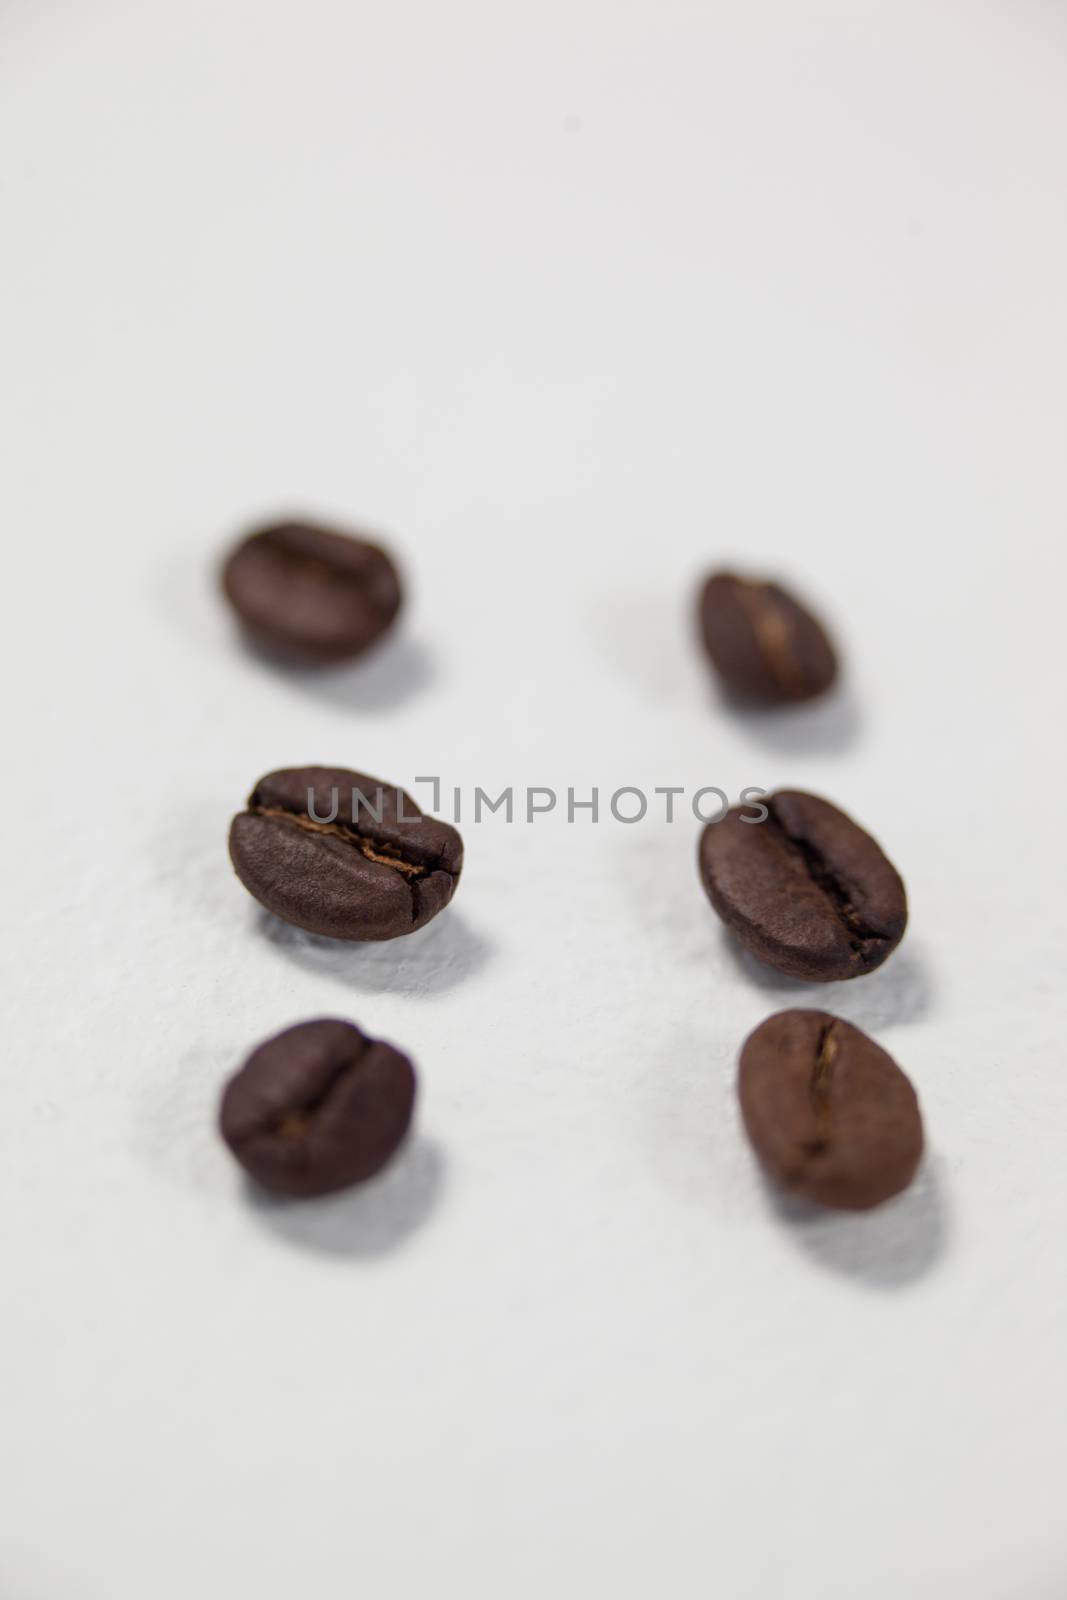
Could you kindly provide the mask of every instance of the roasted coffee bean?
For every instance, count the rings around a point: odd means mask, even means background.
[[[284,523],[255,532],[238,545],[225,564],[222,577],[224,591],[249,636],[261,647],[292,660],[316,664],[337,662],[359,656],[390,627],[401,605],[400,579],[392,560],[381,547],[359,538],[302,523]]]
[[[720,822],[709,823],[700,838],[699,863],[703,886],[714,908],[737,939],[756,956],[792,977],[813,981],[844,980],[871,972],[885,961],[903,937],[907,918],[906,896],[901,878],[874,839],[828,801],[797,791],[782,790],[761,800],[769,815],[763,820],[751,820],[756,807],[733,807]]]
[[[341,768],[309,767],[272,772],[257,783],[244,810],[231,822],[229,849],[234,869],[247,890],[275,915],[308,931],[346,940],[385,940],[415,931],[431,920],[450,901],[462,868],[463,847],[459,833],[447,824],[423,815],[410,795],[369,776]]]
[[[711,575],[703,589],[700,602],[700,622],[706,650],[729,692],[739,699],[766,704],[806,701],[823,693],[833,683],[837,672],[836,654],[824,629],[812,613],[776,583],[744,578],[724,572]]]
[[[767,1019],[745,1041],[741,1054],[737,1089],[746,1130],[758,1157],[770,1176],[786,1189],[826,1206],[851,1210],[869,1209],[903,1190],[913,1178],[923,1151],[923,1132],[918,1100],[909,1079],[879,1045],[850,1023],[818,1010],[786,1010]]]
[[[411,1061],[391,1045],[370,1039],[349,1022],[323,1019],[298,1023],[260,1045],[226,1086],[219,1111],[222,1136],[244,1169],[265,1188],[289,1195],[310,1196],[324,1194],[369,1179],[385,1165],[403,1139],[411,1120],[417,1081]]]

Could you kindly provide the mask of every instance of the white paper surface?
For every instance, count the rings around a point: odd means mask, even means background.
[[[332,4],[34,5],[23,0],[0,23],[6,742],[6,1017],[0,1167],[3,1600],[565,1596],[1049,1600],[1064,1590],[1066,1220],[1062,720],[1067,332],[1067,22],[1043,5]],[[878,835],[908,881],[912,919],[904,946],[877,976],[824,991],[780,981],[730,949],[697,884],[695,822],[462,822],[468,861],[454,907],[416,937],[379,948],[333,946],[270,922],[233,878],[224,849],[229,818],[263,770],[314,761],[483,788],[795,785],[827,793]],[[740,1130],[732,1083],[739,1042],[764,1015],[787,1004],[825,1004],[877,1034],[918,1085],[932,1153],[912,1192],[869,1218],[798,1218],[767,1193]],[[326,1013],[409,1048],[422,1070],[417,1137],[385,1178],[365,1191],[304,1208],[253,1199],[212,1127],[221,1084],[251,1046],[284,1024]],[[246,524],[293,509],[380,531],[402,558],[411,589],[402,631],[370,663],[320,678],[274,672],[243,653],[213,588],[215,561]],[[848,658],[847,689],[826,707],[745,722],[721,708],[692,640],[693,584],[722,561],[791,578],[831,618]]]

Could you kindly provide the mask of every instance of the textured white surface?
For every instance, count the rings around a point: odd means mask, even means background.
[[[1064,1595],[1066,1159],[1062,690],[1067,335],[1067,21],[1054,5],[895,4],[35,4],[22,0],[0,22],[5,620],[7,981],[0,1155],[2,1600],[528,1597],[1047,1600]],[[410,942],[337,949],[269,923],[229,872],[227,820],[263,769],[316,759],[464,785],[808,785],[838,800],[880,836],[909,882],[912,929],[887,969],[840,992],[801,990],[733,955],[700,895],[693,824],[465,825],[468,865],[454,908]],[[868,1219],[799,1219],[767,1195],[741,1136],[731,1086],[737,1045],[761,1017],[786,1003],[825,1003],[876,1032],[920,1088],[933,1155],[910,1195]],[[283,1024],[323,1012],[345,1015],[411,1049],[423,1072],[418,1138],[385,1179],[366,1191],[305,1210],[252,1199],[212,1131],[219,1086],[249,1046]],[[243,655],[212,589],[215,558],[247,521],[290,507],[380,528],[403,557],[413,593],[402,634],[369,665],[320,679],[285,677]],[[739,722],[719,707],[691,642],[690,588],[720,558],[791,574],[836,623],[849,658],[848,693],[820,711]]]

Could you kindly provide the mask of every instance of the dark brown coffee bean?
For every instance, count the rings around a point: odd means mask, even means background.
[[[745,1040],[740,1059],[738,1089],[743,1120],[754,1149],[769,1175],[786,1189],[826,1206],[851,1210],[869,1209],[903,1190],[913,1178],[923,1151],[923,1128],[916,1094],[908,1078],[881,1047],[856,1027],[821,1010],[788,1010],[768,1018]]]
[[[821,694],[833,683],[837,672],[836,655],[826,632],[814,615],[779,585],[722,572],[708,578],[700,599],[700,622],[706,650],[729,692],[740,699],[767,704],[805,701]]]
[[[462,868],[463,848],[459,833],[446,823],[424,816],[411,796],[374,778],[342,768],[308,767],[275,771],[258,781],[244,811],[232,820],[229,839],[230,856],[237,875],[249,892],[275,915],[306,930],[336,938],[361,941],[389,939],[418,930],[450,902]]]
[[[238,545],[225,564],[222,577],[224,591],[250,637],[263,648],[298,661],[322,665],[359,656],[390,627],[401,605],[401,588],[397,570],[383,548],[362,539],[300,523],[284,523],[255,532]]]
[[[321,1195],[369,1179],[383,1167],[401,1143],[411,1121],[417,1082],[411,1060],[390,1045],[369,1039],[351,1023],[326,1019],[298,1023],[260,1045],[226,1086],[219,1111],[222,1136],[245,1170],[268,1190],[299,1196]]]
[[[764,821],[749,820],[755,807],[733,807],[720,822],[708,824],[700,839],[699,864],[703,886],[715,910],[738,940],[755,955],[790,976],[811,981],[847,979],[873,971],[884,962],[902,938],[908,917],[903,881],[874,839],[828,801],[803,792],[783,790],[762,800],[769,813]]]

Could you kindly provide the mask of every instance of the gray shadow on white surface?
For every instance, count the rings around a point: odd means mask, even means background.
[[[357,942],[333,939],[300,930],[259,907],[254,914],[260,933],[289,960],[318,975],[327,976],[365,994],[401,993],[412,997],[441,994],[477,975],[491,958],[491,944],[468,924],[462,914],[449,907],[417,933],[382,942]]]
[[[946,1198],[937,1160],[928,1151],[912,1184],[904,1193],[866,1213],[833,1212],[783,1193],[764,1178],[767,1201],[794,1243],[821,1265],[859,1283],[881,1290],[903,1288],[927,1275],[945,1255],[949,1228]]]
[[[777,1009],[806,1008],[830,1011],[866,1030],[923,1020],[932,1012],[935,992],[929,960],[920,946],[913,943],[896,950],[882,967],[870,974],[841,982],[817,983],[790,978],[756,958],[723,927],[722,944],[728,958],[745,980],[766,993]]]
[[[237,646],[268,673],[321,702],[345,710],[382,714],[394,711],[440,676],[430,655],[421,643],[401,632],[390,635],[357,660],[332,666],[311,666],[286,662],[237,635]]]
[[[272,1195],[259,1188],[251,1179],[246,1180],[245,1199],[254,1216],[265,1229],[294,1246],[342,1259],[369,1260],[390,1254],[429,1219],[437,1205],[444,1186],[445,1164],[439,1146],[417,1135],[409,1141],[382,1173],[368,1182],[337,1194],[314,1199],[293,1199]]]
[[[732,721],[770,753],[782,756],[797,757],[839,754],[854,747],[860,737],[863,719],[860,706],[850,685],[842,685],[815,701],[792,706],[770,708],[741,701],[723,693],[717,695],[717,706],[729,715]]]

